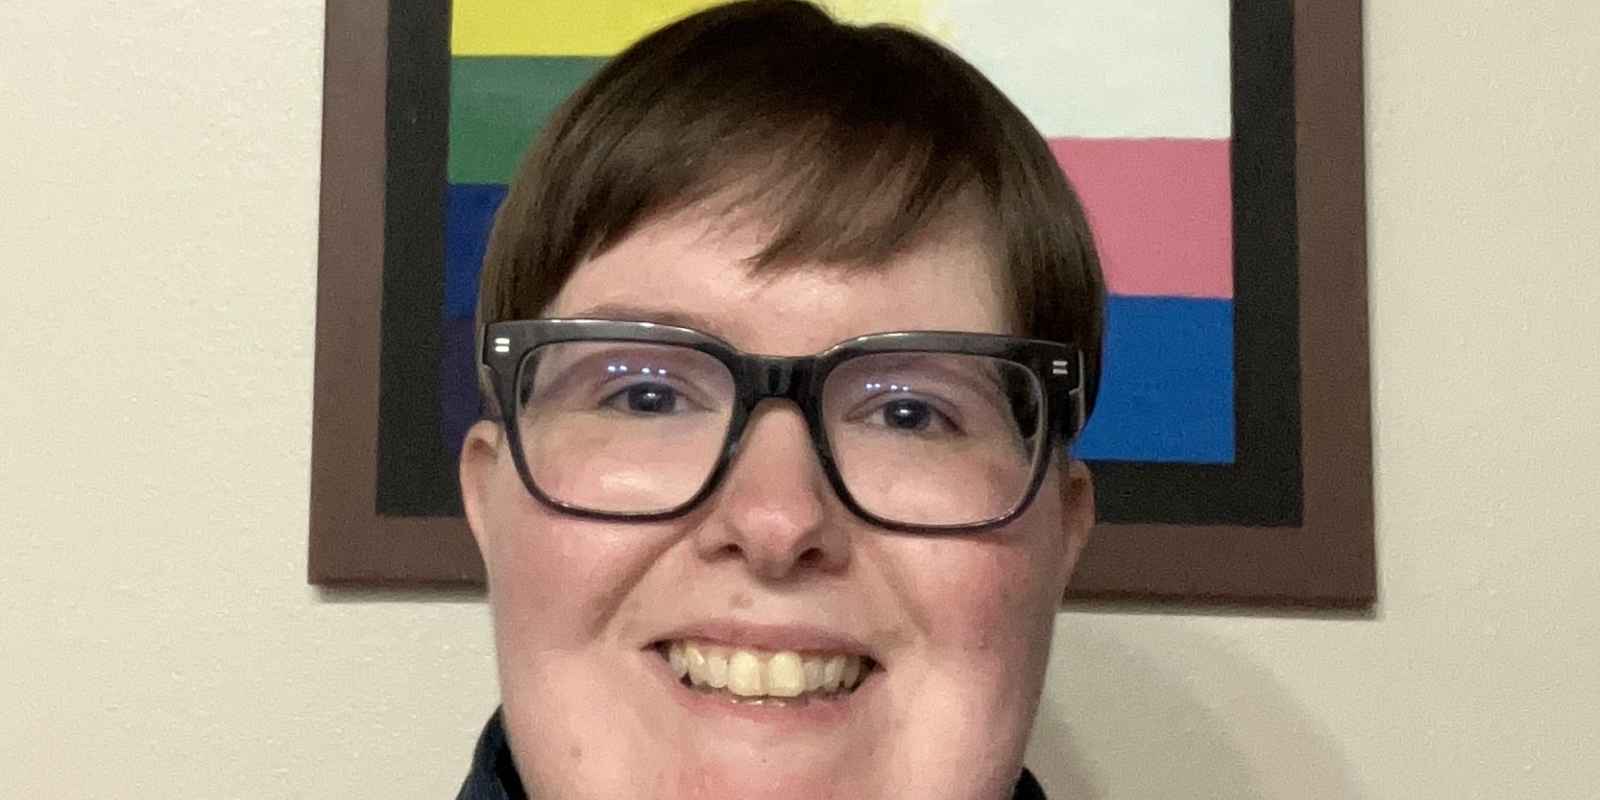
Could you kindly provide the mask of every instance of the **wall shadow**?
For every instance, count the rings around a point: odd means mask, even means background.
[[[1364,793],[1333,739],[1270,672],[1216,640],[1178,626],[1163,626],[1136,637],[1110,632],[1104,618],[1065,612],[1059,620],[1050,674],[1026,760],[1053,800],[1324,800],[1360,800]]]
[[[314,585],[309,587],[318,602],[330,604],[371,604],[394,603],[424,604],[437,603],[486,603],[488,598],[484,587],[448,587],[444,588],[422,587],[331,587]]]

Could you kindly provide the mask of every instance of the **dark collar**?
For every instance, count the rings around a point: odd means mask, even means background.
[[[527,796],[515,768],[502,722],[502,709],[498,707],[486,725],[475,747],[471,769],[458,795],[456,800],[526,800]]]
[[[515,768],[502,722],[502,711],[498,707],[486,725],[476,745],[470,772],[458,795],[456,800],[527,800],[527,796]],[[1013,800],[1046,800],[1041,787],[1029,771],[1024,768],[1014,791]]]

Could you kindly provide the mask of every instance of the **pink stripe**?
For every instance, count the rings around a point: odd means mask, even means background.
[[[1232,298],[1233,288],[1230,139],[1088,139],[1062,138],[1050,140],[1051,149],[1082,198],[1094,232],[1111,293],[1124,295]]]

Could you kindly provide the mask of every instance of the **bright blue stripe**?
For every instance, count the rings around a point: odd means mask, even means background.
[[[447,192],[445,228],[445,289],[444,316],[445,320],[472,320],[475,315],[478,279],[495,213],[507,193],[507,187],[503,185],[471,184],[450,184]]]
[[[1233,309],[1231,300],[1112,296],[1109,300],[1105,366],[1098,403],[1087,429],[1073,449],[1078,458],[1139,462],[1232,463],[1235,457],[1235,430],[1233,354]]]

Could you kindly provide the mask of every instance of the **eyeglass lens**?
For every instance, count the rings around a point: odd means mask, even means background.
[[[1042,392],[1034,373],[1018,364],[989,357],[947,353],[883,353],[854,357],[832,371],[823,386],[821,408],[826,437],[849,495],[868,513],[893,522],[915,525],[965,525],[1006,516],[1024,499],[1041,449]],[[550,499],[570,507],[611,514],[651,514],[674,510],[697,495],[718,464],[737,402],[734,378],[719,359],[688,347],[648,343],[585,341],[542,345],[530,353],[519,373],[516,416],[526,463],[535,486]]]

